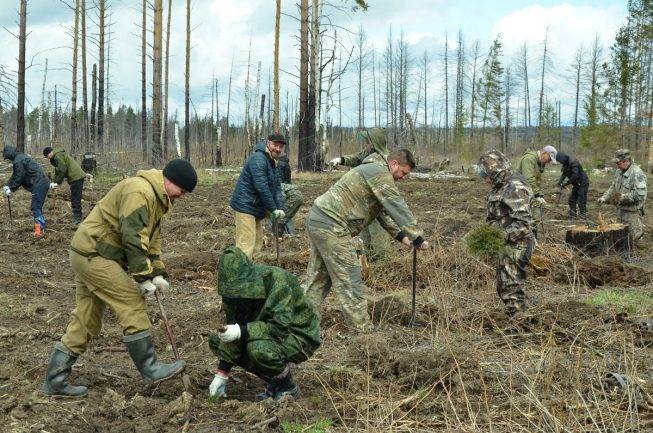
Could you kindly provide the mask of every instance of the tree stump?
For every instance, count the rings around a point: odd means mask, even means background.
[[[600,213],[598,219],[598,227],[595,229],[591,229],[584,225],[577,226],[567,231],[565,240],[567,244],[572,245],[579,249],[588,255],[593,256],[611,254],[630,251],[631,245],[628,226],[620,223],[606,223]]]

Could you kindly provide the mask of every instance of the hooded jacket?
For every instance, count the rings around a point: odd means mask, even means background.
[[[510,170],[505,170],[495,177],[497,181],[493,180],[492,189],[486,198],[487,204],[486,222],[491,225],[502,230],[505,234],[506,244],[511,245],[527,244],[533,240],[532,219],[530,204],[532,192],[525,182],[524,177],[517,173],[513,174]]]
[[[50,164],[55,167],[55,171],[53,181],[54,183],[61,184],[65,178],[69,184],[71,183],[85,178],[85,174],[77,162],[69,155],[66,152],[63,148],[56,148],[52,149],[53,155],[50,160]]]
[[[160,260],[161,248],[160,230],[162,217],[172,208],[172,203],[165,191],[162,171],[155,169],[138,171],[135,177],[125,179],[117,184],[97,203],[88,216],[79,226],[71,242],[71,249],[79,254],[86,256],[98,255],[118,262],[138,281],[157,275],[165,275],[164,263]]]
[[[243,167],[230,201],[230,206],[235,211],[251,215],[258,219],[263,219],[267,212],[271,213],[278,209],[285,209],[285,205],[279,179],[276,172],[274,159],[266,151],[266,141],[261,141],[257,145],[253,154],[248,158]]]
[[[319,318],[310,302],[306,299],[296,276],[278,267],[256,264],[250,261],[238,247],[227,247],[220,257],[218,268],[218,293],[222,298],[226,323],[238,323],[242,329],[240,342],[224,344],[219,347],[211,347],[225,360],[234,364],[240,358],[243,348],[242,344],[257,340],[272,340],[283,346],[285,341],[291,338],[298,340],[302,348],[302,359],[294,359],[290,361],[297,362],[307,359],[321,344],[319,333]]]
[[[342,156],[341,157],[340,165],[351,167],[355,167],[363,163],[364,160],[370,155],[374,153],[381,155],[388,155],[386,132],[380,128],[375,128],[367,133],[367,135],[369,142],[366,148],[355,154]]]
[[[533,150],[526,150],[518,163],[515,171],[523,176],[527,185],[531,188],[535,197],[542,196],[542,191],[540,185],[542,174],[544,172],[545,166],[539,162],[539,156],[537,151]]]
[[[572,157],[562,152],[558,152],[556,158],[557,161],[562,165],[561,170],[562,173],[558,183],[560,187],[571,185],[578,187],[589,185],[589,180],[580,163],[575,157]]]
[[[48,179],[40,165],[33,159],[22,152],[18,152],[16,148],[12,146],[5,146],[3,150],[3,158],[12,161],[13,168],[13,172],[11,177],[7,183],[12,192],[18,190],[21,186],[31,192],[33,187],[41,183],[49,183]]]
[[[278,159],[276,163],[276,171],[278,175],[280,182],[282,183],[291,184],[291,169],[289,159],[287,155],[283,153]]]

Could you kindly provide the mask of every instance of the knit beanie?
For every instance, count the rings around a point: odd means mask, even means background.
[[[51,151],[52,153],[53,148],[51,147],[45,147],[43,150],[43,156],[46,157],[48,156]]]
[[[192,192],[197,183],[197,174],[191,163],[183,159],[175,159],[167,163],[167,164],[163,170],[163,175],[177,186],[182,188],[187,192]]]

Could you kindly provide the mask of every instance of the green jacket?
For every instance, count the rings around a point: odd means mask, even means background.
[[[534,196],[542,196],[541,181],[542,174],[544,170],[544,166],[539,163],[539,159],[538,152],[534,150],[526,150],[517,165],[516,172],[523,176],[527,185],[532,189]]]
[[[296,276],[278,267],[252,263],[239,248],[232,246],[225,249],[220,258],[218,268],[218,293],[222,298],[227,324],[237,323],[242,326],[246,326],[245,340],[226,344],[217,344],[211,347],[221,359],[236,365],[246,343],[258,340],[271,340],[283,345],[291,338],[294,342],[299,341],[304,355],[308,358],[321,344],[319,333],[319,318],[310,302],[306,299]]]
[[[355,154],[341,156],[341,161],[340,165],[351,167],[355,167],[362,164],[366,157],[374,153],[382,155],[388,155],[386,134],[384,130],[379,128],[374,128],[366,134],[368,142],[366,148]]]
[[[647,177],[637,164],[631,163],[627,170],[623,172],[617,168],[613,182],[607,191],[603,194],[602,198],[609,202],[616,193],[620,194],[618,205],[619,208],[626,211],[637,211],[644,208],[647,195]]]
[[[337,226],[345,230],[352,236],[356,236],[376,218],[391,236],[396,239],[406,236],[412,241],[423,234],[417,222],[397,188],[384,156],[374,153],[365,159],[361,165],[350,170],[337,181],[330,189],[315,200],[311,214],[311,219],[326,228]]]
[[[95,206],[87,217],[79,226],[72,239],[71,250],[86,256],[99,255],[108,259],[118,261],[137,281],[146,277],[165,273],[164,263],[160,260],[161,248],[160,230],[162,217],[172,208],[172,203],[165,191],[162,171],[155,169],[138,171],[136,176],[125,179],[116,184]]]
[[[61,184],[65,178],[69,184],[71,183],[85,178],[85,173],[77,162],[69,155],[66,152],[63,148],[54,148],[52,157],[50,160],[51,165],[55,167],[55,171],[53,181],[54,183]]]

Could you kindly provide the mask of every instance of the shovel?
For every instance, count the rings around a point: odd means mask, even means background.
[[[165,331],[172,348],[174,356],[176,361],[180,360],[175,340],[173,331],[162,304],[161,299],[160,291],[158,288],[155,292],[156,299],[159,309],[165,327]],[[182,377],[182,381],[185,391],[190,393],[190,380],[187,374],[183,372]]]
[[[278,220],[274,219],[276,220],[273,220],[272,228],[273,234],[276,253],[276,266],[280,268],[280,251],[279,247],[278,230]]]
[[[411,318],[408,324],[409,327],[423,327],[424,325],[416,320],[416,300],[417,278],[417,248],[413,247],[412,275],[412,299],[411,314]]]

